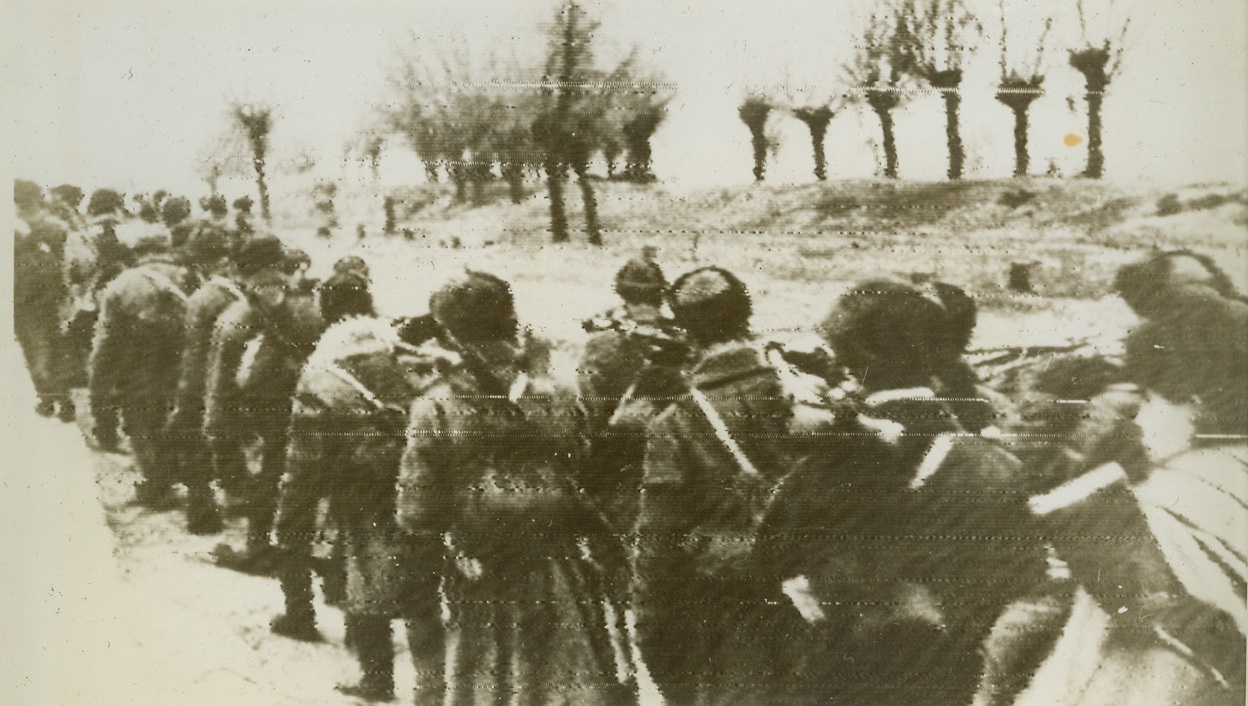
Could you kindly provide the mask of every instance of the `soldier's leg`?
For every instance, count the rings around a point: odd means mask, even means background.
[[[253,482],[247,509],[249,546],[267,546],[277,507],[281,479],[286,467],[287,435],[285,424],[269,423],[262,432],[262,451],[261,468]]]
[[[32,382],[40,402],[35,410],[42,416],[51,416],[55,411],[55,399],[50,380],[51,345],[38,314],[27,310],[31,305],[17,302],[14,309],[14,327],[16,336],[23,353]]]
[[[250,477],[244,452],[242,434],[218,431],[210,435],[209,442],[213,476],[219,481],[229,497],[234,500],[245,499]]]
[[[135,462],[143,478],[136,486],[136,503],[153,508],[168,508],[173,501],[171,490],[176,462],[170,452],[170,447],[164,436],[164,422],[167,410],[167,403],[163,398],[152,395],[134,395],[126,403],[122,410],[123,430],[129,438],[135,455]]]
[[[408,599],[404,603],[403,610],[410,655],[416,671],[415,706],[442,704],[446,688],[446,647],[447,637],[442,612],[441,573],[443,557],[440,537],[429,536],[413,546],[411,551],[404,553],[402,559],[407,565],[406,578]]]
[[[311,559],[306,552],[291,552],[282,557],[278,573],[285,604],[285,612],[272,620],[270,627],[274,633],[294,639],[306,641],[320,641],[321,637],[317,629],[312,587],[311,566]]]
[[[174,429],[170,440],[179,450],[179,464],[182,470],[182,477],[188,491],[186,511],[187,529],[193,534],[214,534],[222,530],[222,522],[211,485],[212,473],[212,455],[207,440],[199,430],[199,424],[192,422]]]
[[[348,613],[345,618],[354,637],[354,649],[360,665],[362,676],[358,683],[339,685],[338,690],[344,693],[374,701],[389,701],[394,699],[394,682],[393,678],[394,650],[390,616],[386,615],[371,615]]]

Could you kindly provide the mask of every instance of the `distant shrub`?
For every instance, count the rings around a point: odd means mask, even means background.
[[[1004,192],[998,198],[997,203],[1013,209],[1033,200],[1036,196],[1036,193],[1023,189],[1017,189]]]
[[[1169,193],[1160,198],[1157,202],[1157,215],[1161,216],[1165,216],[1177,214],[1183,210],[1183,206],[1177,194],[1173,193]]]

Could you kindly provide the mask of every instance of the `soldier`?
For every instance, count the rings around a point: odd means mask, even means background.
[[[14,180],[14,199],[19,221],[14,244],[14,328],[39,399],[36,410],[42,417],[56,414],[64,421],[73,421],[76,411],[68,393],[69,384],[65,346],[61,330],[62,313],[67,301],[67,292],[61,274],[67,231],[66,224],[47,213],[41,189],[36,183],[23,180]]]
[[[92,339],[99,312],[99,297],[105,286],[123,270],[133,264],[133,253],[118,240],[117,227],[130,217],[124,209],[124,196],[110,189],[99,189],[92,193],[87,208],[88,226],[82,230],[71,231],[65,250],[64,277],[71,301],[65,325],[73,377],[85,382]]]
[[[785,671],[795,678],[785,703],[968,704],[975,695],[985,670],[985,645],[999,617],[1018,600],[1030,599],[1045,581],[1046,553],[1039,529],[1026,507],[1027,496],[1018,461],[995,443],[969,433],[933,388],[944,366],[949,315],[940,302],[907,283],[873,279],[857,285],[840,299],[822,326],[837,359],[858,382],[854,402],[821,436],[827,444],[796,467],[776,493],[763,526],[764,554],[795,615],[801,615],[810,629],[789,628],[789,648],[776,653]],[[1034,668],[1045,655],[1032,652],[1029,667]]]
[[[227,236],[218,229],[199,229],[188,243],[189,248],[204,265],[207,280],[189,297],[184,329],[184,342],[174,411],[168,423],[171,434],[178,438],[182,469],[188,490],[187,527],[193,534],[215,534],[222,527],[210,485],[213,476],[212,453],[203,429],[206,379],[211,338],[217,318],[232,304],[246,300],[245,289],[258,273],[278,268],[284,259],[280,241],[271,236],[250,241],[237,253],[230,252]]]
[[[194,224],[189,219],[191,212],[191,203],[186,197],[169,197],[161,204],[161,219],[165,226],[170,229],[172,246],[176,249],[181,249],[189,240],[195,229]]]
[[[689,392],[658,416],[648,429],[640,512],[637,523],[638,549],[634,603],[642,657],[669,704],[758,703],[777,698],[770,653],[777,648],[773,616],[782,597],[778,586],[765,585],[752,575],[753,538],[773,487],[787,471],[797,447],[787,443],[793,411],[779,377],[750,333],[751,300],[745,285],[730,272],[710,266],[681,276],[670,289],[669,302],[677,323],[683,327],[695,349]]]
[[[228,489],[243,486],[248,530],[246,548],[241,552],[223,544],[216,548],[218,565],[247,572],[269,573],[277,561],[269,540],[277,500],[278,486],[284,469],[291,400],[302,364],[325,328],[312,292],[294,289],[286,272],[290,261],[285,257],[279,269],[266,269],[252,275],[245,290],[247,299],[231,304],[216,320],[209,349],[205,396],[204,428],[212,449],[215,474]],[[242,445],[258,437],[261,442],[261,466],[254,478],[247,467]]]
[[[337,540],[346,546],[349,590],[345,607],[349,643],[357,654],[363,675],[358,683],[338,686],[341,691],[373,702],[394,699],[392,618],[406,618],[410,645],[418,676],[418,692],[440,703],[444,654],[438,584],[442,543],[435,538],[423,547],[411,547],[396,526],[394,495],[400,457],[404,448],[408,404],[433,371],[426,360],[410,357],[413,342],[402,341],[393,323],[374,317],[366,285],[353,275],[333,276],[321,290],[322,313],[332,323],[305,367],[296,394],[287,467],[277,519],[277,541],[286,556],[282,578],[287,604],[286,613],[273,621],[274,632],[307,639],[315,635],[309,565],[319,500],[330,499],[329,519],[341,530]]]
[[[64,221],[71,230],[80,230],[86,227],[86,221],[80,209],[84,196],[82,189],[76,186],[68,184],[62,184],[49,190],[52,200],[52,208],[57,217]]]
[[[634,694],[616,675],[617,652],[603,614],[604,591],[591,564],[578,549],[578,538],[596,530],[597,519],[580,500],[575,478],[584,457],[580,412],[573,392],[549,377],[541,355],[534,355],[521,343],[510,286],[492,275],[473,272],[437,290],[429,306],[446,342],[463,361],[445,370],[439,381],[412,404],[407,447],[400,466],[397,503],[399,524],[427,547],[447,534],[454,562],[445,569],[444,588],[451,614],[447,636],[450,689],[448,704],[492,702],[613,704],[634,701]],[[418,703],[441,703],[437,691],[418,698]]]
[[[235,230],[245,239],[252,236],[255,232],[252,213],[253,201],[249,196],[244,195],[235,200],[232,204],[236,212],[235,221]]]
[[[103,289],[91,354],[89,392],[95,439],[103,450],[117,450],[118,412],[143,479],[136,487],[136,502],[149,507],[164,507],[172,501],[171,487],[176,478],[176,447],[164,432],[177,386],[179,357],[182,349],[189,271],[174,262],[170,254],[168,233],[160,227],[135,229],[132,250],[139,262],[116,277]]]
[[[1248,386],[1248,350],[1243,337],[1248,327],[1248,307],[1210,261],[1190,253],[1177,251],[1122,268],[1116,284],[1126,301],[1148,320],[1128,336],[1125,368],[1087,381],[1077,396],[1090,399],[1073,422],[1051,432],[1055,442],[1030,502],[1081,589],[1079,599],[1089,623],[1100,627],[1084,671],[1068,674],[1066,700],[1072,703],[1243,703],[1248,620],[1241,593],[1248,577],[1243,560],[1248,553],[1242,509],[1248,498],[1243,482],[1248,456],[1243,434],[1243,389]],[[1150,679],[1146,691],[1127,694],[1143,675]],[[1108,544],[1096,538],[1108,536],[1121,538]]]
[[[631,581],[627,538],[635,523],[641,485],[646,426],[685,388],[679,372],[689,353],[681,331],[660,311],[667,282],[660,267],[651,260],[640,258],[628,261],[615,276],[615,290],[624,304],[583,323],[590,335],[578,368],[578,394],[587,414],[590,454],[582,482],[589,496],[610,520],[611,535],[596,538],[592,545],[608,571],[618,615],[623,617]]]

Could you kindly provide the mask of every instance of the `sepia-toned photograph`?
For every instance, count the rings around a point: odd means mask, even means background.
[[[0,107],[13,261],[0,268],[3,446],[0,450],[0,703],[18,706],[355,706],[1238,706],[1245,703],[1248,608],[1248,6],[1234,0],[722,0],[220,0],[0,1]]]

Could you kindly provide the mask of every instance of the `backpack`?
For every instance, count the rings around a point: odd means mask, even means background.
[[[574,396],[556,388],[549,380],[521,374],[503,395],[492,396],[478,403],[471,423],[474,448],[480,467],[465,497],[456,537],[464,540],[463,547],[484,560],[518,554],[566,554],[569,542],[586,530],[593,515],[581,501],[576,484],[576,464],[583,458],[579,429],[582,419]]]

